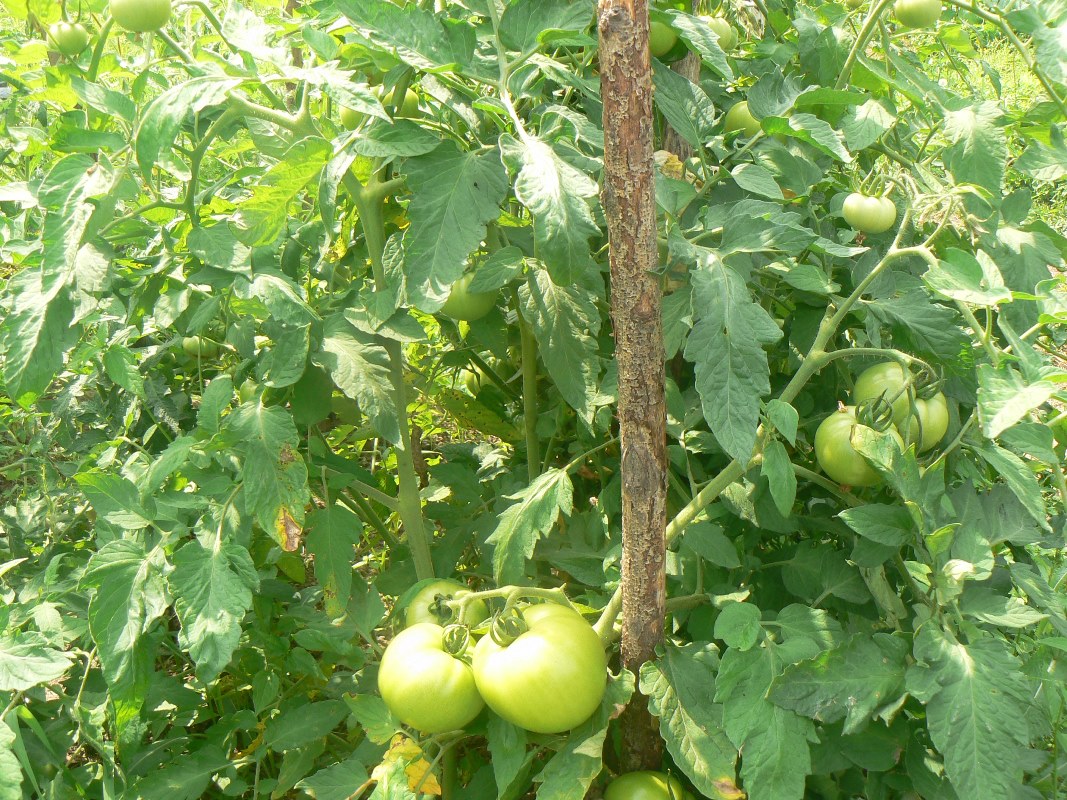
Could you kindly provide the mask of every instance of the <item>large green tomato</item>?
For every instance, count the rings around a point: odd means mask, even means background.
[[[394,117],[413,117],[418,115],[419,107],[419,98],[417,93],[409,87],[405,93],[404,99],[399,108],[394,110]],[[365,116],[362,112],[340,105],[340,122],[345,128],[350,130],[356,128],[363,122]],[[392,107],[394,91],[384,94],[384,87],[379,85],[374,88],[373,92],[386,107]]]
[[[724,132],[740,130],[749,138],[762,130],[759,121],[755,119],[749,109],[747,101],[740,101],[732,106],[726,114],[724,121]]]
[[[656,21],[651,21],[649,28],[649,47],[651,55],[657,58],[661,58],[667,54],[675,45],[678,39],[677,35],[672,28],[664,23]]]
[[[736,47],[738,40],[737,32],[727,19],[721,16],[704,16],[702,18],[708,27],[717,34],[719,47],[725,52],[729,52]]]
[[[604,795],[604,800],[683,800],[686,793],[680,781],[673,777],[660,772],[650,771],[637,771],[620,775],[609,784]]]
[[[855,487],[875,486],[881,482],[881,477],[860,453],[853,448],[850,439],[853,429],[859,425],[855,415],[855,407],[848,406],[843,410],[835,411],[824,420],[817,429],[814,442],[816,458],[823,472],[837,483]],[[893,435],[903,448],[903,442],[894,430]]]
[[[883,362],[865,369],[856,380],[852,394],[853,401],[855,405],[882,397],[892,404],[893,423],[899,427],[907,418],[911,411],[909,397],[914,397],[914,389],[905,390],[907,377],[899,362]]]
[[[212,358],[218,355],[219,351],[219,347],[218,343],[204,337],[198,336],[190,336],[182,338],[182,348],[187,355],[195,356],[199,358]]]
[[[548,603],[529,607],[521,612],[529,628],[508,645],[502,646],[489,635],[482,637],[475,648],[472,663],[478,689],[487,704],[498,715],[521,728],[538,733],[560,733],[571,729],[585,721],[598,708],[606,688],[606,659],[603,647],[595,631],[576,611],[558,604]]]
[[[412,598],[405,611],[405,622],[408,627],[421,623],[431,623],[443,626],[455,622],[453,610],[442,603],[453,598],[457,590],[464,590],[468,587],[457,581],[449,579],[440,579],[427,584]],[[476,625],[488,618],[488,610],[484,601],[476,600],[467,605],[465,624]]]
[[[846,197],[842,209],[843,216],[848,224],[857,230],[870,234],[878,234],[887,231],[894,225],[897,215],[897,208],[889,198],[867,196],[858,192],[853,192]]]
[[[896,0],[894,7],[894,14],[901,23],[910,28],[927,28],[936,26],[942,12],[942,0]]]
[[[116,23],[124,29],[135,32],[157,31],[165,25],[171,17],[172,9],[171,0],[110,0],[110,13]]]
[[[75,56],[82,52],[89,43],[89,34],[86,28],[80,23],[59,22],[49,26],[47,34],[48,39],[58,52],[69,57]]]
[[[431,623],[420,623],[402,630],[388,645],[383,655],[378,674],[378,685],[382,698],[393,714],[405,724],[422,732],[432,734],[461,729],[476,717],[484,705],[477,689],[471,667],[464,660],[445,651],[445,628]]]
[[[919,398],[915,400],[915,414],[908,419],[908,440],[916,443],[919,452],[926,452],[942,441],[948,429],[949,415],[947,401],[943,393],[939,392],[927,399]]]
[[[474,273],[467,273],[460,278],[452,285],[449,296],[439,312],[456,320],[474,321],[485,317],[495,305],[497,292],[470,292],[469,287],[474,277]]]

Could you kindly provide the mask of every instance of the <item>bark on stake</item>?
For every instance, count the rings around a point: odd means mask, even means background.
[[[604,200],[610,242],[611,304],[619,378],[623,539],[622,659],[624,666],[636,674],[662,640],[665,608],[666,449],[665,438],[664,364],[659,282],[652,272],[657,262],[653,151],[652,87],[649,56],[647,0],[599,0],[598,18],[605,141],[605,177]],[[662,746],[655,720],[647,713],[647,699],[637,694],[622,718],[622,771],[660,767]]]

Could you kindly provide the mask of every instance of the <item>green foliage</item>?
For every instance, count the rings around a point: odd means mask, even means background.
[[[107,3],[5,2],[0,46],[0,798],[415,798],[572,798],[601,791],[620,764],[618,715],[631,697],[649,706],[665,745],[664,768],[707,799],[1059,798],[1067,768],[1067,467],[1067,240],[1061,222],[1067,159],[1067,12],[1060,3],[945,3],[936,26],[904,30],[891,16],[891,4],[786,0],[653,8],[652,17],[700,59],[697,77],[653,63],[659,263],[650,278],[663,288],[668,449],[667,638],[635,677],[616,659],[622,486],[606,211],[601,204],[605,153],[594,3],[567,0],[178,4],[160,33],[133,34],[109,23]],[[376,694],[378,663],[416,587],[433,574],[460,582],[449,603],[511,608],[520,598],[571,599],[609,646],[608,692],[592,717],[562,735],[529,734],[486,710],[461,733],[424,736],[402,726]],[[877,485],[841,486],[820,471],[814,435],[869,366],[888,361],[909,366],[908,405],[945,393],[949,431],[930,449],[850,423],[847,441]],[[460,322],[439,312],[454,281],[472,272],[471,291],[498,298],[485,316]],[[845,201],[855,193],[893,204],[895,224],[850,226]],[[89,30],[90,46],[50,56],[46,32],[63,17]],[[728,53],[698,12],[722,13],[740,36]],[[860,420],[877,428],[878,407],[859,408]],[[751,120],[727,116],[744,101]]]

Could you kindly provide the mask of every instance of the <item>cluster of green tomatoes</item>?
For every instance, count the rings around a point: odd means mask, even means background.
[[[140,33],[160,30],[169,20],[172,14],[172,0],[110,0],[109,11],[115,23],[127,31]],[[73,58],[82,53],[89,44],[90,34],[87,28],[81,22],[64,20],[49,25],[47,32],[47,39],[52,48],[64,56]]]
[[[457,581],[439,578],[420,585],[404,611],[405,628],[395,635],[384,651],[378,673],[378,687],[384,701],[397,720],[427,735],[460,730],[475,720],[486,706],[505,721],[536,734],[561,734],[585,722],[599,708],[607,686],[607,658],[602,641],[590,623],[575,608],[556,602],[517,604],[490,617],[488,604]],[[605,800],[692,800],[678,779],[656,772],[647,771],[622,774],[607,787]]]
[[[904,449],[906,439],[920,453],[931,450],[945,438],[949,424],[949,411],[946,397],[941,391],[926,392],[922,397],[914,385],[913,376],[897,362],[884,362],[868,368],[857,378],[852,394],[852,405],[843,405],[824,420],[816,431],[814,445],[816,458],[823,472],[837,483],[855,487],[875,486],[881,482],[881,477],[852,445],[852,435],[857,426],[870,422],[869,427],[876,426],[879,406],[887,410],[885,421],[888,431]]]

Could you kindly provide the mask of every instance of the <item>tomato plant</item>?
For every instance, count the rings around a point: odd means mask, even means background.
[[[526,630],[509,643],[501,644],[492,636],[483,636],[474,649],[472,664],[478,689],[490,709],[514,725],[538,733],[559,733],[573,728],[586,720],[599,705],[604,694],[606,681],[606,661],[602,643],[593,629],[578,613],[562,605],[548,603],[526,607],[522,612]]]
[[[60,22],[48,26],[48,39],[61,54],[68,56],[75,56],[81,53],[89,43],[89,34],[86,28],[80,23]]]
[[[383,699],[393,714],[405,724],[425,733],[441,733],[463,728],[479,714],[484,705],[476,687],[471,667],[457,655],[446,650],[447,629],[433,623],[417,623],[398,633],[385,649],[378,673],[378,687]]]
[[[885,197],[871,197],[858,192],[853,192],[846,197],[843,204],[842,211],[845,221],[857,230],[865,233],[874,234],[882,233],[893,227],[897,217],[897,209],[891,200]]]
[[[109,10],[116,23],[127,30],[134,32],[145,32],[156,31],[163,27],[170,19],[172,12],[172,0],[109,0]]]
[[[1065,795],[1067,432],[1066,162],[1067,80],[1062,2],[659,1],[639,20],[620,2],[330,0],[326,3],[37,0],[0,4],[0,797],[103,798],[578,797],[623,792],[630,772],[660,770],[699,797],[1048,800]],[[447,609],[464,612],[474,643],[414,619]],[[66,58],[54,30],[66,20],[93,33]],[[633,50],[650,21],[656,59]]]

